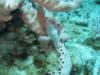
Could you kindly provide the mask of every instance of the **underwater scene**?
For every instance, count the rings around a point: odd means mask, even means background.
[[[0,75],[100,75],[100,0],[0,0]]]

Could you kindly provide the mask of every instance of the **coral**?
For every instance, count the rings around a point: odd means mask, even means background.
[[[42,34],[43,34],[43,32],[45,33],[44,29],[46,29],[45,27],[46,23],[45,23],[46,21],[44,20],[46,20],[43,14],[44,14],[43,12],[43,8],[40,8],[40,5],[39,8],[41,10],[38,10],[34,8],[33,9],[32,2],[30,2],[27,0],[23,1],[19,1],[19,0],[18,1],[14,0],[13,1],[9,0],[5,1],[0,1],[2,6],[0,9],[1,10],[0,13],[1,13],[0,16],[2,17],[1,20],[2,21],[7,21],[11,19],[11,17],[10,13],[13,9],[14,10],[18,8],[22,8],[21,9],[23,13],[23,17],[22,17],[24,22],[28,25],[29,29],[34,31],[35,32]],[[33,0],[33,2],[35,2],[39,4],[43,7],[45,7],[49,9],[49,10],[58,11],[67,11],[75,8],[79,6],[81,1],[82,0],[72,1],[67,2],[61,1],[49,1],[43,0],[45,1],[41,0]],[[42,20],[39,20],[40,24],[39,26],[37,19],[41,18],[40,19]]]
[[[50,10],[55,11],[68,11],[77,7],[80,5],[81,0],[76,0],[65,2],[67,1],[55,0],[56,1],[50,0],[52,1],[46,0],[32,0],[38,3],[42,6]]]
[[[20,9],[22,11],[22,15],[20,15],[24,22],[26,27],[30,28],[29,29],[28,31],[30,31],[30,30],[38,34],[38,38],[32,38],[35,36],[29,36],[26,31],[24,32],[15,32],[21,35],[19,37],[14,43],[14,45],[12,42],[12,39],[9,45],[9,48],[6,44],[4,47],[6,48],[3,50],[3,49],[2,48],[1,54],[7,55],[7,54],[9,55],[8,59],[5,61],[11,61],[9,58],[12,57],[12,63],[15,65],[17,65],[20,69],[24,69],[22,68],[24,65],[24,68],[27,67],[27,63],[29,62],[25,61],[26,63],[20,63],[19,59],[20,60],[24,60],[27,59],[28,55],[28,54],[33,55],[34,58],[29,59],[31,60],[31,63],[28,64],[31,65],[32,65],[32,61],[34,65],[33,64],[32,69],[34,68],[33,65],[36,68],[34,72],[35,72],[38,74],[44,73],[46,70],[46,73],[49,74],[49,73],[52,75],[70,75],[71,70],[72,68],[72,64],[70,54],[68,49],[66,48],[64,43],[68,38],[65,32],[65,31],[61,25],[60,27],[60,23],[58,23],[52,18],[50,19],[45,17],[45,12],[44,8],[46,8],[52,11],[68,11],[72,9],[77,8],[80,4],[81,0],[75,0],[66,2],[58,0],[52,1],[54,0],[49,1],[45,0],[35,0],[33,1],[36,7],[34,7],[32,2],[28,0],[21,1],[17,0],[8,0],[6,1],[1,1],[1,5],[3,5],[3,10],[2,12],[0,8],[0,16],[4,18],[1,18],[0,21],[2,21],[2,22],[10,20],[9,15],[10,17],[13,15],[10,15],[11,12],[16,9]],[[14,68],[16,69],[15,72],[11,72],[11,71],[7,74],[14,74],[14,73],[22,75],[26,75],[23,70],[21,71],[19,71],[19,69]],[[50,56],[52,55],[56,58],[55,59],[54,61],[51,61],[52,58],[54,58]],[[34,45],[34,40],[35,42],[35,48],[29,46]],[[49,63],[49,66],[53,66],[54,64],[54,68],[49,68],[48,65]],[[52,50],[55,49],[54,54],[50,51],[54,51]],[[7,36],[7,41],[10,40]],[[14,41],[17,38],[17,37],[14,37]],[[18,59],[18,61],[17,62],[14,58]],[[10,50],[6,51],[3,51],[8,49]],[[46,60],[46,54],[48,58]],[[31,48],[29,51],[27,50],[30,48]],[[37,74],[31,73],[35,75]],[[47,36],[44,36],[42,35],[46,35]],[[13,47],[12,48],[12,43],[13,45]],[[47,72],[48,69],[49,72]],[[11,44],[11,48],[10,46]],[[56,54],[57,52],[57,56]],[[2,56],[1,58],[3,58]],[[7,13],[4,13],[5,12]],[[12,38],[13,40],[13,37]],[[50,52],[52,53],[49,53]],[[33,62],[32,60],[33,59]],[[22,67],[19,67],[20,66]],[[29,67],[30,69],[30,66]],[[17,73],[16,72],[17,70]]]
[[[32,7],[32,3],[27,1],[27,0],[23,3],[23,7],[22,5],[21,9],[23,13],[22,18],[25,23],[28,27],[29,29],[37,33],[40,32],[40,27],[36,17],[37,17],[37,13],[35,8]]]
[[[0,21],[4,21],[5,22],[12,19],[12,16],[7,16],[0,14]]]
[[[12,11],[18,8],[20,1],[21,0],[18,0],[16,3],[16,0],[1,0],[0,3],[0,21],[8,21],[12,19],[12,16],[10,15],[11,11]]]

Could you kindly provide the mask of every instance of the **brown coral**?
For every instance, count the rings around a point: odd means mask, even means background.
[[[59,0],[32,0],[38,3],[42,6],[52,11],[68,11],[77,7],[80,5],[81,0],[75,0],[66,2]]]

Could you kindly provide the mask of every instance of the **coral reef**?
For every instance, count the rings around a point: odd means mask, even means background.
[[[38,18],[36,13],[37,13],[35,8],[32,7],[32,2],[31,2],[28,0],[23,1],[21,0],[15,1],[17,0],[10,1],[12,0],[7,0],[9,1],[0,1],[1,5],[2,5],[0,11],[1,9],[0,13],[1,12],[0,14],[1,18],[2,16],[1,21],[7,21],[11,19],[10,13],[13,9],[14,10],[18,8],[22,8],[21,9],[23,13],[23,17],[22,17],[24,22],[30,26],[28,27],[32,28],[30,29],[36,32],[38,32],[40,31],[38,30],[42,30],[39,32],[42,32],[43,32],[44,26],[45,25],[40,26],[42,25],[36,24],[39,22],[36,22],[36,16]],[[33,0],[33,2],[35,2],[39,4],[43,7],[45,7],[51,10],[56,11],[67,11],[75,8],[78,7],[81,1],[82,0],[72,1],[67,2],[63,1],[49,1],[43,0],[45,1],[37,0]],[[42,17],[40,18],[44,18],[42,16],[44,14],[41,14],[41,16],[39,16],[39,18]],[[39,14],[43,12],[42,11],[44,10],[41,10]],[[59,6],[56,6],[57,5]]]
[[[100,12],[99,4],[99,0],[83,0],[81,4],[80,5],[81,0],[1,0],[0,3],[0,75],[100,75],[100,63],[99,65],[100,59],[100,20],[99,16]],[[77,8],[79,9],[74,9]],[[75,10],[70,10],[73,9]]]

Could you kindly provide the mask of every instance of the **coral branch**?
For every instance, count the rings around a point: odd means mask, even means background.
[[[0,21],[4,21],[5,22],[12,19],[12,16],[7,16],[0,14]]]
[[[38,3],[42,6],[52,11],[68,11],[72,9],[77,8],[80,4],[81,0],[75,0],[66,2],[58,0],[32,0]]]

